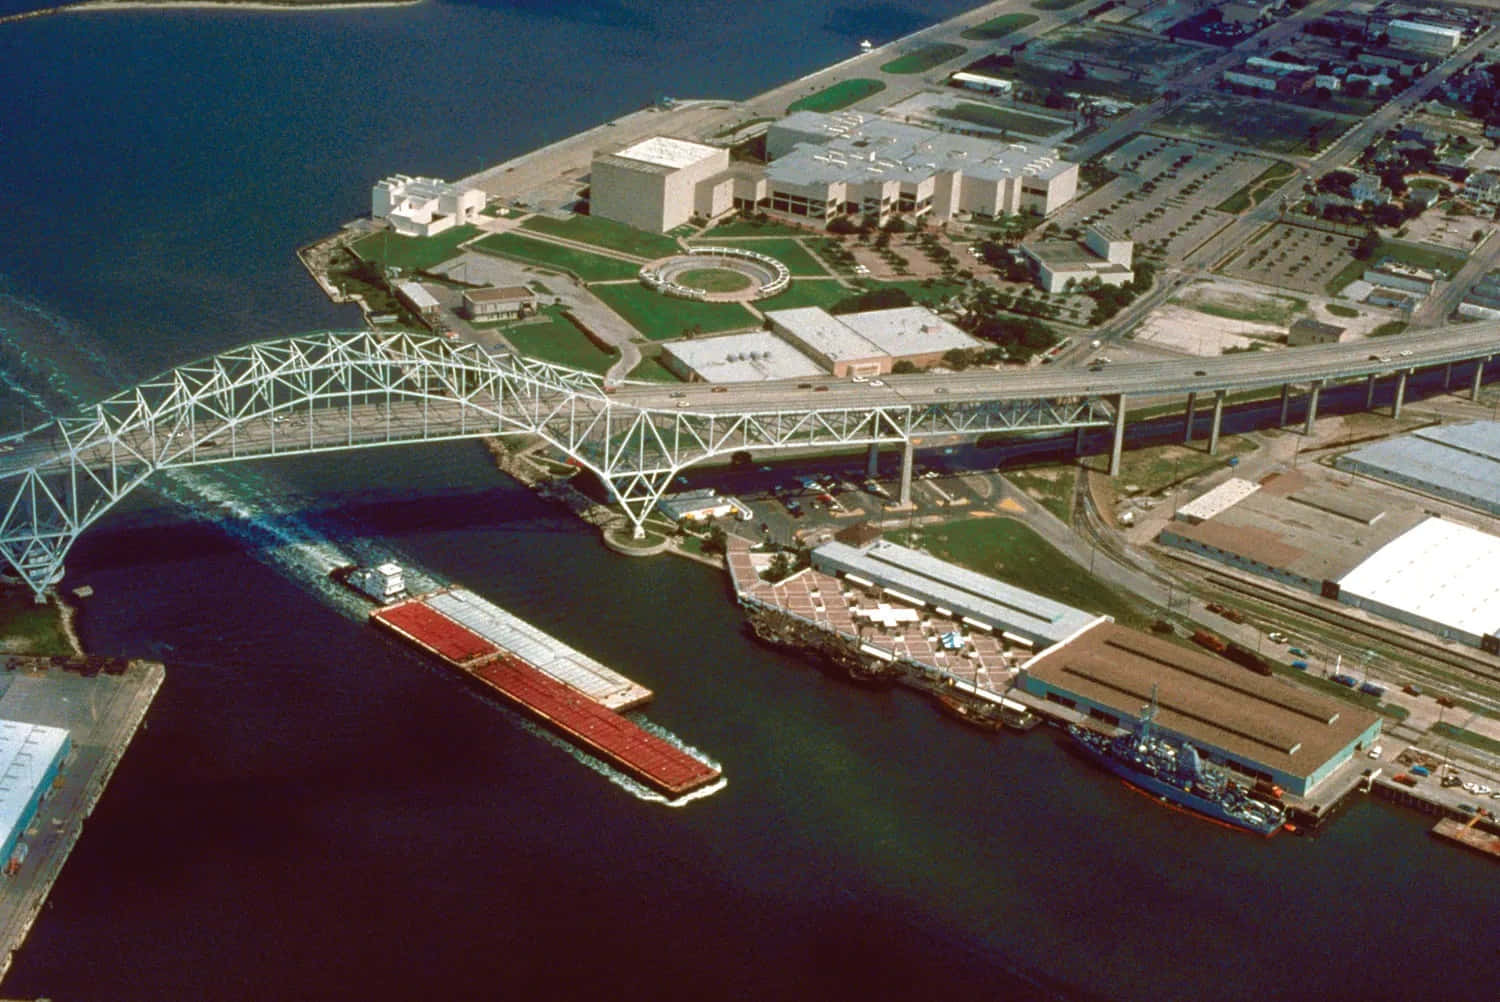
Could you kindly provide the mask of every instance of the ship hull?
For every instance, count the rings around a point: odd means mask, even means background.
[[[1205,818],[1266,837],[1274,835],[1282,826],[1281,820],[1259,822],[1232,813],[1217,802],[1197,795],[1140,770],[1105,753],[1085,741],[1070,735],[1075,748],[1096,764],[1112,773],[1132,787]]]

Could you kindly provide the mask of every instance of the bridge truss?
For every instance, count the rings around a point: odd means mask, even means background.
[[[910,442],[916,437],[1106,425],[1112,418],[1106,403],[1095,398],[923,404],[696,411],[636,406],[609,392],[595,375],[416,333],[326,332],[251,344],[177,368],[70,415],[0,442],[0,552],[39,596],[61,577],[65,556],[78,535],[157,470],[367,447],[504,435],[537,435],[600,477],[636,529],[683,467],[733,452]]]

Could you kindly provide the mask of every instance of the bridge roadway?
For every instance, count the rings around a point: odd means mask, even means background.
[[[1292,389],[1308,393],[1307,424],[1311,426],[1323,386],[1365,379],[1372,402],[1376,380],[1395,379],[1397,413],[1411,372],[1469,363],[1472,392],[1477,395],[1487,361],[1500,352],[1500,321],[1460,324],[1385,340],[1083,369],[1042,366],[1033,369],[891,376],[863,382],[828,377],[733,385],[624,383],[610,387],[597,377],[423,335],[331,332],[245,346],[178,370],[58,421],[0,441],[0,550],[39,595],[61,575],[63,556],[79,533],[157,469],[381,445],[517,434],[539,435],[600,477],[637,529],[678,472],[688,465],[739,451],[903,445],[902,502],[909,503],[913,442],[921,437],[1113,427],[1111,473],[1118,471],[1131,400],[1187,398],[1185,433],[1200,395],[1212,400],[1209,450],[1216,449],[1225,398],[1233,392],[1281,388],[1283,425]]]

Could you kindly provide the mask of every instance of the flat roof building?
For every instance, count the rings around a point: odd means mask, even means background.
[[[1295,347],[1320,344],[1339,343],[1344,331],[1343,327],[1325,323],[1310,318],[1302,318],[1293,322],[1288,331],[1288,347]]]
[[[1083,241],[1052,239],[1023,243],[1020,249],[1033,271],[1041,288],[1048,293],[1064,292],[1070,283],[1078,285],[1094,279],[1104,285],[1121,286],[1133,281],[1133,243],[1111,227],[1095,225],[1085,228]]]
[[[1430,518],[1385,545],[1339,581],[1340,602],[1424,629],[1445,639],[1453,639],[1500,654],[1500,588],[1495,569],[1500,566],[1500,537],[1438,518]]]
[[[823,544],[812,551],[812,567],[823,573],[880,585],[892,597],[931,607],[933,611],[986,629],[1019,635],[1038,647],[1046,647],[1066,639],[1101,618],[909,548],[881,540],[857,548],[838,541]]]
[[[812,358],[835,376],[871,376],[888,373],[896,361],[908,361],[920,369],[938,362],[948,350],[980,348],[983,344],[926,308],[914,306],[833,316],[818,306],[766,312],[772,330]]]
[[[536,310],[537,296],[532,290],[524,286],[510,286],[468,290],[463,295],[465,313],[474,321],[497,321],[515,319]]]
[[[1195,498],[1175,511],[1174,519],[1194,525],[1206,521],[1224,512],[1260,489],[1259,484],[1240,478],[1231,478]]]
[[[988,218],[1021,211],[1047,215],[1071,200],[1077,191],[1078,165],[1060,159],[1054,150],[1031,149],[1027,145],[947,133],[849,111],[827,114],[801,110],[770,126],[766,136],[771,211],[828,220],[840,215],[862,214],[883,222],[896,213],[946,220],[963,211]]]
[[[684,140],[659,136],[648,138],[621,149],[596,153],[592,161],[590,181],[590,214],[651,232],[663,233],[685,223],[695,215],[711,220],[733,209],[733,180],[725,174],[730,168],[729,150]]]
[[[61,769],[71,747],[70,734],[66,729],[10,720],[0,720],[0,868],[7,863]]]
[[[1275,678],[1257,675],[1212,655],[1102,621],[1067,642],[1037,655],[1024,665],[1017,684],[1028,694],[1078,710],[1110,724],[1136,720],[1156,689],[1159,707],[1157,728],[1194,745],[1205,758],[1253,778],[1272,781],[1295,795],[1306,795],[1355,754],[1378,740],[1382,720],[1377,714]]]
[[[663,345],[660,361],[673,374],[689,382],[730,383],[761,381],[825,375],[825,371],[815,360],[769,331],[755,331],[746,333],[672,342]]]
[[[1500,515],[1500,422],[1469,422],[1422,429],[1411,434],[1379,442],[1339,456],[1334,463],[1338,468],[1408,488],[1491,515]]]
[[[1393,45],[1425,54],[1445,55],[1457,49],[1462,42],[1463,33],[1460,28],[1404,19],[1395,19],[1387,24],[1387,33]]]

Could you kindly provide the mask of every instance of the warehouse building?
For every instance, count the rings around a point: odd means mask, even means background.
[[[1387,33],[1392,44],[1397,47],[1430,55],[1447,55],[1461,46],[1463,33],[1460,28],[1404,19],[1395,19],[1388,24]]]
[[[753,382],[825,375],[825,370],[813,359],[771,332],[755,331],[746,333],[672,342],[664,345],[659,359],[668,370],[685,381],[719,383]]]
[[[1500,422],[1470,422],[1425,428],[1406,436],[1382,441],[1340,456],[1334,463],[1338,468],[1401,486],[1491,515],[1500,515]]]
[[[801,111],[771,125],[767,134],[770,211],[826,221],[841,215],[862,214],[883,223],[896,213],[946,220],[963,211],[984,218],[1025,211],[1046,216],[1075,197],[1078,179],[1078,166],[1058,158],[1053,151],[1030,149],[1026,145],[947,133],[848,111],[829,114]]]
[[[1500,538],[1444,519],[1429,518],[1380,549],[1339,581],[1339,601],[1427,631],[1439,636],[1500,654],[1500,588],[1494,568],[1500,567]]]
[[[687,222],[696,215],[710,220],[733,209],[734,183],[728,150],[688,141],[660,136],[649,138],[613,152],[597,152],[592,161],[590,181],[590,214],[651,232],[663,233]]]
[[[938,616],[955,619],[979,629],[1020,638],[1028,645],[1041,649],[1059,643],[1101,618],[965,569],[922,552],[883,540],[857,547],[836,541],[823,544],[812,551],[812,567],[821,573],[842,578],[864,587],[879,585],[887,596],[929,609]]]
[[[868,377],[889,373],[896,362],[905,361],[920,369],[940,362],[948,351],[982,348],[984,344],[920,305],[833,316],[819,306],[766,312],[765,316],[773,331],[836,377]]]
[[[0,720],[0,866],[9,861],[42,801],[50,791],[70,750],[70,733],[65,729],[9,720]]]
[[[1133,725],[1156,689],[1159,707],[1157,729],[1194,745],[1205,758],[1250,778],[1273,782],[1294,795],[1305,796],[1342,765],[1380,739],[1381,719],[1379,715],[1274,678],[1257,675],[1212,655],[1102,621],[1067,642],[1036,655],[1022,669],[1017,685],[1032,696],[1067,707],[1111,725]]]

